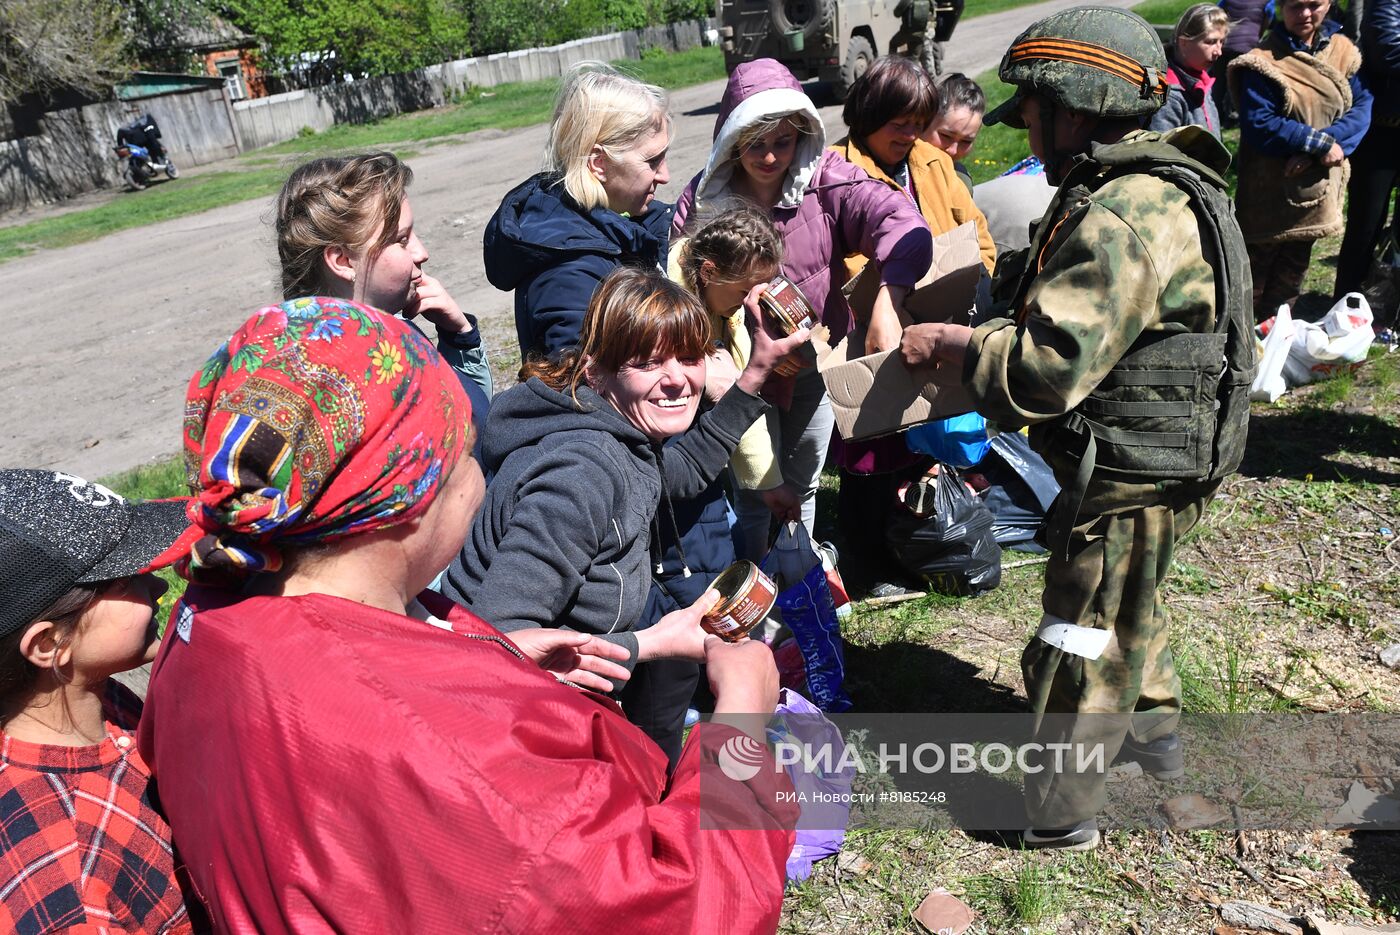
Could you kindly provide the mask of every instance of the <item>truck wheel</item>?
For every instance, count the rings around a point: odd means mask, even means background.
[[[814,40],[824,32],[834,16],[834,4],[829,0],[768,0],[769,16],[775,32],[782,34],[800,31],[807,40]]]
[[[869,40],[861,35],[853,35],[849,41],[846,57],[841,67],[840,84],[838,90],[838,98],[844,101],[855,81],[865,73],[873,62],[875,57],[873,48]]]

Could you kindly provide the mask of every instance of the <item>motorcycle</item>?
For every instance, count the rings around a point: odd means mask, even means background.
[[[168,155],[161,157],[154,157],[148,148],[129,142],[121,142],[116,145],[115,152],[118,158],[126,161],[122,173],[122,179],[127,191],[139,191],[145,189],[151,180],[162,171],[172,180],[178,177],[179,171]]]

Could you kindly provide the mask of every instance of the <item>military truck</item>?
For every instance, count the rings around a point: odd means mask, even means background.
[[[964,0],[938,0],[936,6],[927,0],[717,0],[720,40],[728,70],[745,61],[767,57],[783,62],[800,80],[817,79],[830,85],[840,100],[879,54],[919,55],[927,33],[940,43],[948,38],[962,12]],[[932,61],[935,74],[941,54],[920,56],[926,64]]]

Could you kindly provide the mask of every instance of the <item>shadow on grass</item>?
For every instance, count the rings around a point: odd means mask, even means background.
[[[926,645],[904,642],[891,642],[876,646],[846,644],[845,655],[848,693],[862,712],[897,713],[1018,713],[1027,711],[1026,700],[1009,688],[982,677],[978,666]]]
[[[845,653],[847,675],[846,687],[860,712],[902,713],[1019,714],[1027,710],[1026,700],[1011,690],[981,676],[978,666],[926,645],[894,642],[878,646],[847,645]],[[903,791],[919,790],[942,795],[940,826],[974,827],[985,823],[987,815],[1005,816],[1007,831],[968,831],[972,838],[1015,849],[1020,847],[1019,830],[1025,826],[1021,783],[980,770],[968,773],[941,772],[923,777],[917,771],[901,773],[896,783]],[[917,737],[918,742],[945,745],[954,740],[967,741],[951,724],[948,737],[937,736],[937,726],[929,724],[931,732]]]
[[[1400,878],[1396,869],[1400,864],[1400,834],[1388,831],[1357,832],[1351,833],[1351,843],[1341,851],[1352,859],[1348,873],[1366,893],[1372,906],[1391,915],[1400,915]]]
[[[1304,406],[1290,411],[1251,415],[1248,447],[1239,473],[1258,478],[1280,477],[1303,480],[1309,475],[1317,481],[1343,480],[1393,486],[1400,483],[1400,474],[1393,471],[1361,466],[1327,457],[1342,451],[1380,459],[1400,457],[1400,434],[1385,420],[1373,415]]]

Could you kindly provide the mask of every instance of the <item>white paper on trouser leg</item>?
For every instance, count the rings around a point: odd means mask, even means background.
[[[1112,637],[1112,630],[1081,626],[1065,621],[1051,615],[1045,614],[1036,637],[1065,652],[1091,660],[1096,660],[1102,655]]]

